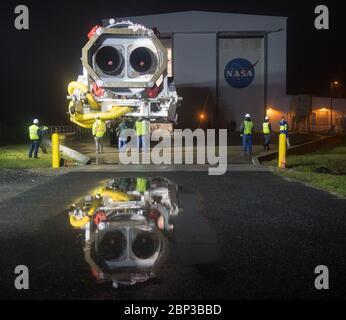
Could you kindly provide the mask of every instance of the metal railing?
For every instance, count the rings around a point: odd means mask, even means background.
[[[49,126],[48,129],[48,134],[50,135],[54,133],[58,133],[67,137],[73,137],[75,141],[79,141],[86,140],[92,138],[92,133],[91,129],[87,129],[80,127],[76,125],[66,125],[62,126]]]

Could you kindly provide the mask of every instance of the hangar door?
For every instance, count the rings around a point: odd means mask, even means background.
[[[250,113],[255,123],[255,130],[260,130],[265,114],[265,63],[264,36],[231,36],[225,37],[219,36],[218,43],[218,57],[219,61],[218,72],[218,103],[219,115],[222,125],[226,126],[230,129],[235,130],[239,129],[240,125],[243,120],[246,113]]]
[[[183,104],[178,113],[178,123],[180,127],[187,128],[193,128],[200,127],[202,123],[199,123],[198,114],[203,111],[207,114],[208,123],[206,123],[209,127],[213,126],[215,113],[216,89],[217,78],[216,74],[217,66],[217,49],[216,51],[217,38],[215,33],[175,33],[173,40],[173,73],[178,92],[183,98]]]

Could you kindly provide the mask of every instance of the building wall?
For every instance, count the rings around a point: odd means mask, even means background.
[[[311,131],[311,120],[310,122],[311,114],[311,96],[307,95],[296,95],[290,97],[290,105],[289,122],[291,130],[296,131]]]
[[[220,38],[218,50],[219,56],[218,89],[218,106],[220,110],[220,123],[223,124],[222,119],[227,121],[227,127],[231,129],[234,125],[239,128],[239,124],[243,121],[245,114],[249,113],[255,124],[255,130],[260,128],[266,113],[265,109],[265,41],[263,36],[240,36]],[[231,76],[235,73],[239,74],[243,69],[236,69],[240,66],[236,59],[246,59],[254,68],[247,71],[252,75],[256,75],[249,86],[246,79],[244,88],[237,88],[238,84],[244,85],[244,83],[235,83],[236,87],[232,87],[227,81],[235,81],[232,77],[230,79],[226,76]]]
[[[331,98],[316,97],[307,95],[290,96],[290,125],[293,130],[300,131],[328,131],[331,129],[331,125],[335,126],[335,131],[346,131],[346,99],[341,99],[333,98],[333,102],[332,123],[331,120]]]
[[[289,117],[289,96],[287,96],[286,87],[286,62],[287,58],[286,49],[287,38],[286,25],[285,28],[285,32],[275,33],[268,34],[268,71],[267,75],[268,79],[267,115],[270,117],[273,124],[273,129],[278,130],[279,126],[279,122],[282,116]]]
[[[331,107],[330,109],[331,102],[330,98],[312,97],[311,105],[313,117],[316,119],[315,124],[312,125],[312,130],[321,131],[325,130],[329,130],[331,126]],[[333,109],[332,113],[333,123],[337,131],[345,130],[343,123],[345,123],[346,115],[346,99],[339,99],[333,98]]]
[[[187,127],[194,128],[201,126],[198,115],[202,112],[206,113],[211,127],[216,121],[215,115],[216,101],[216,81],[217,51],[215,50],[216,34],[175,34],[173,41],[173,68],[174,80],[176,84],[178,92],[183,98],[183,104],[178,116],[178,120],[180,127],[185,128]]]
[[[131,17],[124,18],[151,28],[156,27],[163,34],[172,34],[173,40],[173,58],[174,78],[180,95],[184,98],[183,107],[179,113],[179,122],[181,127],[199,127],[198,114],[204,108],[208,114],[209,126],[216,127],[223,124],[223,110],[217,110],[218,101],[217,88],[218,61],[217,57],[218,47],[217,34],[221,32],[238,32],[250,34],[256,32],[267,32],[280,29],[284,31],[273,33],[268,33],[265,45],[265,54],[267,54],[267,90],[265,97],[269,108],[279,114],[288,114],[289,108],[289,102],[286,96],[286,30],[287,18],[281,17],[247,15],[209,12],[189,11],[154,15]],[[238,105],[235,112],[236,127],[239,127],[241,117],[254,107],[245,105],[243,109]],[[263,101],[263,109],[251,111],[256,121],[256,127],[260,128],[265,106]],[[248,90],[239,89],[246,96]]]

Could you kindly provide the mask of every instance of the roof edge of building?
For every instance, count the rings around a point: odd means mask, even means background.
[[[116,17],[117,19],[122,18],[127,19],[125,18],[145,17],[149,16],[168,15],[194,13],[194,14],[198,13],[215,14],[235,15],[240,16],[246,16],[259,17],[276,19],[287,20],[288,18],[289,17],[282,16],[278,16],[259,14],[238,13],[228,12],[215,11],[199,10],[183,10],[181,11],[164,12],[158,13],[151,13],[140,15],[130,16]]]

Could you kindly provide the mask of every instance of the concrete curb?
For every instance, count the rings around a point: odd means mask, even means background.
[[[336,144],[342,140],[342,136],[333,136],[331,137],[323,137],[320,139],[309,142],[299,145],[291,147],[287,149],[287,155],[302,155],[310,153],[315,151],[318,149],[322,146],[328,144]],[[253,158],[253,163],[256,164],[260,165],[265,161],[270,161],[278,157],[278,151],[274,151],[269,153],[263,154],[261,154]]]

